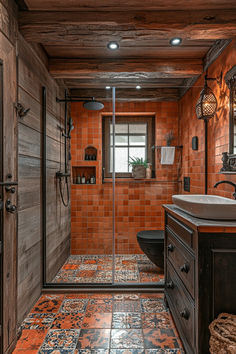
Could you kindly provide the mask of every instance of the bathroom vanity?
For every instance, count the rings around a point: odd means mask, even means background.
[[[165,215],[165,300],[173,317],[180,336],[187,354],[197,353],[198,354],[204,354],[209,353],[209,341],[210,333],[208,327],[211,321],[217,317],[220,312],[236,313],[236,221],[222,221],[206,220],[193,217],[182,211],[174,205],[164,205]]]

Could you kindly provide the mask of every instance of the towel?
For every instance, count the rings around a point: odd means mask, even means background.
[[[172,165],[174,163],[175,151],[175,147],[161,147],[161,164],[166,165]]]

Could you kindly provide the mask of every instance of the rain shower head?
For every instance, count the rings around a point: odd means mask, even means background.
[[[93,99],[90,101],[88,101],[84,102],[83,107],[89,110],[100,110],[104,108],[104,104],[100,102]]]

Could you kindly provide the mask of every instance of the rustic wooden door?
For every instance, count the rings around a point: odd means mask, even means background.
[[[17,271],[16,264],[16,245],[17,223],[17,209],[16,205],[17,199],[17,141],[16,118],[16,111],[15,107],[16,101],[16,58],[15,49],[0,33],[0,129],[0,280],[1,292],[0,290],[1,312],[0,322],[1,327],[0,352],[6,354],[11,353],[16,341],[16,300],[17,296],[16,287],[16,275]]]

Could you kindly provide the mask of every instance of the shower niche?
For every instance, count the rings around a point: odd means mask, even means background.
[[[96,166],[73,166],[72,169],[72,180],[73,184],[82,184],[89,185],[96,184]]]
[[[87,161],[96,161],[97,159],[97,149],[95,147],[91,146],[87,146],[85,149],[84,154],[84,160]]]

